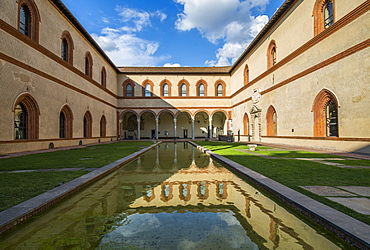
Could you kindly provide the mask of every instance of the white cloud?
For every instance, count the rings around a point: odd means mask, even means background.
[[[180,67],[182,66],[178,63],[166,63],[162,66],[165,67]]]
[[[120,19],[112,21],[104,17],[102,21],[110,26],[101,30],[100,34],[90,34],[117,66],[152,66],[162,62],[168,59],[168,56],[156,56],[154,55],[157,51],[159,47],[159,43],[155,41],[152,41],[141,38],[137,35],[138,32],[143,31],[144,28],[152,26],[151,20],[154,18],[158,18],[161,23],[167,18],[166,14],[159,10],[151,13],[146,11],[127,8],[117,6],[115,10],[118,12],[119,18]]]
[[[188,31],[192,29],[196,29],[207,39],[214,44],[223,43],[223,46],[217,50],[216,56],[217,60],[209,61],[205,63],[211,66],[220,65],[228,65],[237,59],[246,47],[253,39],[256,35],[267,22],[268,20],[267,16],[260,16],[254,17],[251,13],[252,8],[264,9],[269,0],[173,0],[176,2],[183,5],[184,9],[182,13],[178,14],[178,18],[176,22],[176,28],[181,31]]]
[[[167,59],[167,57],[161,57],[153,56],[158,49],[159,43],[153,41],[149,41],[138,37],[134,34],[127,33],[123,33],[114,29],[107,28],[102,30],[102,35],[92,34],[92,36],[96,41],[102,48],[114,63],[118,66],[124,66],[128,65],[133,66],[150,66],[157,65],[158,63]]]

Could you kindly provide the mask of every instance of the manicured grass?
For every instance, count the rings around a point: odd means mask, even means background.
[[[0,159],[0,171],[24,170],[43,169],[76,168],[95,168],[103,166],[137,151],[154,143],[150,141],[130,142],[123,141],[114,143],[93,145],[82,148],[80,148],[43,153]]]
[[[0,159],[0,171],[28,170],[41,169],[80,168],[99,168],[135,152],[143,148],[153,144],[153,142],[149,141],[129,142],[123,141],[114,143],[94,145],[82,148],[27,155],[9,158]],[[63,181],[66,182],[88,173],[85,171],[50,171],[46,172],[14,173],[0,173],[0,211],[4,210],[51,189]]]
[[[267,151],[262,150],[257,147],[258,150],[254,152],[274,157],[294,158],[344,158],[341,156],[337,156],[326,154],[317,153],[304,151],[286,151],[278,150],[280,151],[275,150]]]
[[[15,205],[27,200],[51,189],[63,181],[67,182],[87,173],[86,171],[73,171],[59,172],[54,171],[50,172],[44,172],[22,173],[4,173],[0,174],[0,212]]]
[[[246,167],[264,175],[276,181],[323,203],[343,212],[364,222],[370,225],[370,217],[356,212],[329,200],[324,197],[318,196],[299,187],[300,186],[370,186],[370,169],[351,169],[341,168],[304,160],[286,159],[267,159],[236,150],[241,148],[241,144],[231,143],[209,142],[198,141],[198,144],[211,150],[216,153],[226,157]],[[320,154],[314,153],[314,158],[321,158]],[[291,156],[297,154],[293,151],[289,151]],[[329,156],[332,158],[337,158],[337,156]],[[278,150],[276,155],[280,155]],[[282,156],[286,153],[282,151]],[[341,163],[344,161],[337,161]]]

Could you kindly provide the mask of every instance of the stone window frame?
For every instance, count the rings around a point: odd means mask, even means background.
[[[204,88],[204,95],[202,96],[207,96],[208,94],[208,90],[207,92],[208,87],[208,83],[204,80],[203,79],[199,80],[196,84],[197,96],[200,96],[200,89],[199,89],[201,84],[203,84]]]
[[[73,65],[73,57],[74,45],[73,40],[70,34],[66,29],[62,34],[61,39],[61,58],[65,61],[71,65]],[[66,52],[66,56],[64,59],[63,51],[64,41],[67,47]]]
[[[161,81],[160,86],[160,95],[163,97],[167,97],[171,96],[172,92],[172,83],[167,79],[165,79]],[[164,92],[164,87],[167,83],[168,89],[168,95],[166,96]]]
[[[59,138],[69,139],[73,138],[73,114],[71,109],[68,105],[64,105],[61,110],[60,113],[59,118],[60,120],[60,115],[63,114],[65,119],[64,124],[64,135],[62,138],[61,129],[61,123],[59,120]]]
[[[40,14],[38,10],[37,6],[34,1],[35,0],[19,0],[18,3],[18,20],[17,29],[23,34],[31,39],[37,43],[39,43],[39,25],[41,21]],[[28,28],[27,27],[28,34],[24,34],[21,30],[21,21],[20,23],[21,17],[21,9],[24,5],[28,9],[29,19],[27,24]]]
[[[313,10],[312,17],[313,15],[314,23],[314,36],[318,35],[320,33],[330,26],[331,24],[327,27],[325,27],[325,19],[324,14],[325,16],[324,10],[325,12],[325,7],[330,1],[332,4],[332,9],[333,17],[332,23],[334,23],[336,18],[335,4],[335,0],[316,0]]]

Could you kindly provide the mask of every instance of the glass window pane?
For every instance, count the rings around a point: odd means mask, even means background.
[[[145,97],[150,97],[151,95],[150,88],[150,84],[146,84],[145,87]]]
[[[29,34],[29,24],[30,18],[29,11],[27,7],[28,6],[23,5],[20,9],[20,32],[28,36]]]
[[[222,96],[223,94],[223,88],[222,84],[219,84],[217,87],[217,96]]]
[[[64,39],[63,38],[62,45],[62,52],[61,50],[62,54],[61,57],[64,61],[68,61],[68,44],[66,40]]]
[[[199,96],[204,96],[204,86],[205,85],[201,84],[199,86]]]
[[[327,1],[324,8],[324,27],[325,29],[329,27],[329,26],[333,24],[333,5],[332,1]]]
[[[168,88],[168,84],[164,84],[163,87],[163,96],[168,96],[169,94]]]
[[[65,138],[65,116],[63,112],[61,112],[60,115],[60,138]]]
[[[127,84],[126,87],[126,97],[130,97],[133,96],[132,85],[131,84]]]
[[[187,95],[186,90],[186,86],[187,85],[183,84],[181,86],[181,96],[186,96]]]

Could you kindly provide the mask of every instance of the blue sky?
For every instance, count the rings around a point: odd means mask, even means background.
[[[69,9],[117,66],[229,66],[237,59],[259,31],[285,0],[150,0],[107,0],[103,1],[85,0],[61,0]]]

